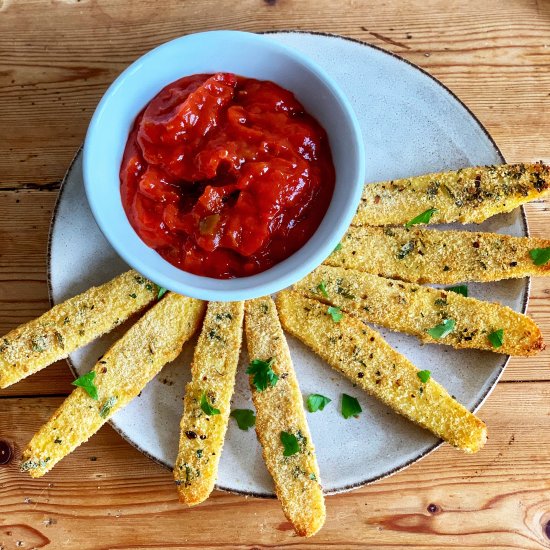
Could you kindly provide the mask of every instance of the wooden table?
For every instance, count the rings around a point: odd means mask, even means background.
[[[183,34],[217,28],[232,28],[253,31],[293,28],[338,33],[381,46],[419,65],[446,84],[470,107],[492,134],[508,161],[550,160],[550,2],[546,0],[338,0],[172,0],[161,2],[138,0],[56,0],[51,2],[0,0],[0,335],[47,310],[46,249],[49,223],[61,178],[82,139],[99,98],[116,75],[135,58],[156,45]],[[327,498],[328,519],[324,528],[314,539],[298,540],[274,500],[258,500],[217,492],[205,504],[193,509],[183,509],[177,502],[170,473],[145,458],[107,426],[40,481],[17,472],[21,449],[71,389],[68,367],[62,362],[0,393],[0,545],[0,549],[31,548],[119,549],[318,548],[550,548],[550,354],[546,351],[534,359],[512,360],[499,384],[479,413],[489,426],[490,441],[476,456],[465,456],[445,446],[403,472],[365,488]],[[550,341],[550,288],[547,280],[533,280],[529,311]],[[532,234],[550,237],[548,205],[541,201],[526,208]]]

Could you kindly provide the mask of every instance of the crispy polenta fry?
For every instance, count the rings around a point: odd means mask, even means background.
[[[360,271],[322,265],[295,285],[294,290],[340,308],[362,319],[396,331],[414,335],[424,342],[444,344],[457,348],[473,348],[520,356],[534,355],[544,348],[542,336],[539,328],[530,318],[502,305],[466,297],[451,291],[422,286],[388,279]],[[428,331],[446,319],[452,319],[456,323],[453,331],[441,338],[435,340]],[[499,330],[503,330],[503,342],[496,349],[488,336]]]
[[[131,270],[98,287],[93,287],[83,293],[55,306],[40,317],[16,328],[0,339],[0,388],[5,388],[59,360],[68,356],[71,352],[108,332],[134,314],[142,309],[157,297],[158,287],[135,271]]]
[[[269,385],[264,391],[258,391],[251,377],[251,385],[256,412],[256,432],[261,445],[265,462],[274,482],[277,495],[280,501],[285,515],[300,536],[312,536],[323,526],[326,514],[323,495],[319,480],[319,472],[313,444],[306,419],[301,394],[293,367],[287,343],[280,324],[275,306],[270,296],[245,302],[245,327],[250,361],[259,360],[268,362],[278,379],[274,385]],[[299,451],[290,456],[285,456],[281,437],[282,431],[296,438],[299,445]]]
[[[206,500],[214,488],[230,412],[230,402],[233,392],[242,339],[244,302],[209,302],[191,367],[192,381],[185,387],[184,410],[180,426],[179,452],[174,469],[174,477],[177,485],[180,502],[193,506]]]
[[[429,283],[450,284],[469,281],[486,282],[530,276],[550,276],[550,262],[536,266],[530,255],[530,250],[550,248],[550,240],[479,232],[457,231],[445,231],[398,227],[366,227],[350,227],[343,239],[340,248],[327,258],[326,265],[356,269],[386,277],[417,283]]]
[[[429,222],[430,224],[455,222],[470,223],[480,223],[492,216],[500,213],[509,212],[524,203],[548,196],[550,192],[550,167],[541,163],[532,164],[515,164],[496,166],[471,167],[449,172],[435,173],[420,176],[365,185],[361,201],[352,225],[362,225],[379,226],[404,224],[429,209],[435,209]]]
[[[143,316],[109,349],[93,368],[95,373],[94,384],[97,389],[98,399],[94,400],[82,387],[78,387],[70,394],[44,426],[36,433],[23,453],[21,470],[29,472],[32,477],[40,477],[46,473],[60,460],[90,438],[117,411],[129,403],[161,369],[168,362],[176,358],[181,351],[184,342],[194,334],[201,322],[204,311],[204,302],[170,293]]]
[[[410,420],[427,429],[452,445],[469,453],[477,452],[486,442],[486,425],[448,394],[445,389],[431,378],[423,382],[416,367],[406,358],[392,348],[379,334],[352,315],[343,312],[340,322],[335,322],[327,312],[327,305],[291,291],[283,291],[277,295],[277,304],[283,328],[299,339],[355,384]]]

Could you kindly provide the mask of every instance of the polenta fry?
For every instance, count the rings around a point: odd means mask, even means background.
[[[418,370],[409,360],[389,346],[379,334],[354,316],[344,313],[337,323],[327,314],[327,305],[291,291],[283,291],[277,295],[277,304],[283,328],[299,339],[355,384],[380,400],[397,412],[453,445],[469,453],[477,452],[486,442],[486,425],[448,394],[445,389],[430,377],[425,382],[421,380]]]
[[[528,317],[499,304],[486,302],[463,296],[454,292],[392,280],[355,270],[326,266],[320,266],[293,287],[296,291],[338,307],[362,319],[396,331],[414,335],[424,342],[444,344],[457,348],[471,348],[487,350],[505,354],[524,356],[534,355],[544,348],[541,332],[535,323]],[[430,329],[440,324],[445,319],[455,320],[456,324],[453,331],[441,338],[435,339],[429,333]],[[488,336],[498,330],[503,330],[502,346],[496,348]]]
[[[435,209],[429,221],[430,224],[455,222],[470,223],[479,223],[499,213],[509,212],[521,205],[530,201],[548,196],[550,192],[550,167],[541,163],[532,164],[515,164],[496,166],[471,167],[449,172],[435,173],[409,178],[369,184],[365,185],[362,198],[352,225],[368,225],[373,226],[402,225],[429,209]]]
[[[97,389],[98,399],[94,400],[83,388],[78,387],[70,394],[49,420],[35,435],[23,453],[21,469],[29,472],[32,477],[40,477],[46,473],[60,460],[93,435],[115,412],[129,403],[161,369],[166,363],[175,359],[180,352],[184,342],[190,338],[198,328],[204,312],[204,302],[170,293],[139,320],[109,349],[93,368],[95,375],[94,383]]]
[[[429,283],[450,284],[469,281],[486,282],[530,276],[550,276],[550,262],[537,266],[530,255],[530,250],[550,248],[550,240],[479,232],[457,231],[445,231],[398,227],[366,227],[350,227],[342,242],[342,246],[327,258],[325,265],[355,269],[382,276],[417,283]]]
[[[210,302],[207,307],[206,315],[195,351],[191,368],[192,380],[185,389],[184,412],[181,420],[179,450],[174,470],[174,477],[177,485],[180,502],[193,506],[206,500],[214,488],[230,412],[230,402],[233,392],[242,339],[244,302]]]
[[[251,385],[256,412],[256,432],[261,445],[265,462],[274,482],[277,495],[280,501],[285,515],[300,536],[312,536],[322,527],[326,514],[323,495],[319,480],[319,472],[313,444],[307,423],[303,406],[302,397],[294,371],[287,343],[279,322],[275,305],[269,296],[245,302],[245,327],[250,361],[259,360],[268,364],[278,379],[262,391],[258,391],[251,377]],[[290,456],[285,456],[281,436],[284,431],[299,444],[299,451]]]
[[[153,301],[157,297],[158,287],[135,271],[131,270],[98,287],[93,287],[83,293],[57,305],[37,319],[31,321],[13,330],[0,339],[0,388],[5,388],[59,360],[65,358],[74,350],[85,345],[103,334],[108,332]]]

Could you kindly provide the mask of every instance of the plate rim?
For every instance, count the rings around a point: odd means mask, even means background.
[[[258,33],[267,35],[280,34],[294,34],[311,35],[344,40],[369,48],[390,56],[427,76],[462,107],[488,139],[502,163],[506,163],[504,155],[487,129],[465,103],[450,89],[438,79],[421,67],[395,53],[376,45],[353,38],[334,33],[292,29],[262,31]],[[75,163],[82,154],[83,145],[81,144],[74,155],[61,181],[58,193],[51,217],[49,226],[47,243],[46,268],[49,307],[54,307],[51,271],[53,233],[59,207],[65,188],[65,184],[72,170]],[[439,440],[424,451],[400,465],[382,474],[328,491],[323,490],[324,495],[331,495],[343,493],[357,489],[393,475],[405,469],[424,458],[440,447],[445,441]],[[167,463],[152,455],[129,437],[110,419],[108,423],[120,436],[139,452],[157,464],[170,471],[172,467]],[[483,404],[495,388],[512,356],[506,355],[486,391],[480,397],[470,411],[475,413]],[[242,496],[269,499],[276,499],[276,493],[261,492],[246,490],[238,490],[215,483],[215,489]],[[531,290],[531,278],[527,276],[521,310],[524,315],[528,306]],[[521,221],[526,236],[531,236],[524,206],[520,206]],[[69,355],[65,360],[74,378],[78,378],[78,373]]]

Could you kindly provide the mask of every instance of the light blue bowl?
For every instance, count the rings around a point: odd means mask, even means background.
[[[358,122],[347,98],[327,74],[308,58],[261,35],[232,31],[213,31],[185,36],[162,45],[144,55],[127,68],[111,85],[101,100],[92,118],[84,144],[83,169],[86,194],[96,222],[109,242],[126,262],[149,279],[170,290],[189,296],[206,300],[231,301],[255,298],[276,292],[298,281],[322,263],[340,241],[348,227],[359,203],[364,180],[365,166],[364,144]],[[308,112],[318,120],[328,133],[336,174],[335,190],[328,211],[316,232],[304,246],[287,259],[259,274],[235,279],[215,279],[187,273],[173,266],[141,240],[129,223],[121,203],[119,172],[122,157],[129,132],[137,114],[164,86],[184,76],[199,73],[212,73],[224,71],[256,79],[270,80],[293,92]]]

